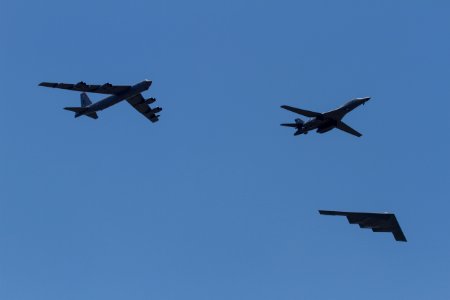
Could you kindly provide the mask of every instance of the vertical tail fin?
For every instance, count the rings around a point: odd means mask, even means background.
[[[81,107],[86,107],[92,104],[92,103],[87,94],[86,93],[82,93],[80,96],[81,100]]]

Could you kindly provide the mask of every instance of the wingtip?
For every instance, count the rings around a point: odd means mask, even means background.
[[[322,210],[318,210],[319,212],[319,214],[324,215],[329,215],[333,216],[338,215],[341,213],[343,213],[338,211]]]
[[[55,87],[59,84],[56,83],[48,82],[42,82],[38,84],[38,86],[49,87]]]
[[[394,239],[399,242],[407,242],[407,240],[402,231],[400,234],[395,232],[393,232]]]

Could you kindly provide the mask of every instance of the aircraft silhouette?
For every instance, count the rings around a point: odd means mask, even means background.
[[[286,123],[280,125],[282,126],[296,128],[294,135],[307,134],[309,131],[317,129],[317,133],[324,133],[336,128],[361,138],[362,134],[358,132],[343,122],[342,121],[345,115],[357,107],[367,102],[371,97],[366,97],[364,98],[357,98],[350,101],[341,107],[331,111],[323,113],[314,112],[285,105],[280,107],[292,112],[311,118],[311,119],[306,122],[299,118],[295,119],[295,123]]]
[[[81,107],[66,107],[63,109],[75,112],[75,118],[84,115],[94,119],[98,118],[97,112],[107,108],[124,100],[125,100],[153,123],[159,121],[159,115],[155,115],[163,110],[159,106],[151,110],[150,104],[157,100],[154,98],[144,99],[141,93],[149,89],[152,83],[150,80],[145,80],[132,86],[126,85],[113,85],[109,83],[101,85],[88,85],[83,82],[75,84],[43,82],[38,85],[40,86],[79,91],[84,92],[80,95],[81,99]],[[87,92],[111,95],[108,97],[93,104],[85,92]]]

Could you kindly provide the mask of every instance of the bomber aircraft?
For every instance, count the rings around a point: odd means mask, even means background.
[[[350,224],[358,224],[362,228],[370,228],[374,232],[392,232],[396,241],[401,241],[405,242],[407,241],[397,220],[395,215],[391,213],[370,213],[348,212],[332,211],[322,210],[318,210],[321,215],[346,216]]]
[[[306,134],[312,130],[317,130],[318,133],[324,133],[336,128],[361,138],[362,134],[358,132],[343,122],[341,121],[345,115],[362,104],[365,104],[371,97],[366,97],[362,98],[357,98],[350,101],[341,107],[331,111],[323,113],[314,112],[285,105],[280,107],[290,111],[311,118],[306,122],[299,118],[295,119],[295,123],[286,123],[280,125],[297,129],[294,135]]]
[[[156,98],[151,98],[145,99],[141,93],[149,89],[152,83],[150,80],[145,80],[132,86],[126,85],[113,85],[109,83],[106,83],[102,85],[88,85],[84,82],[80,82],[75,84],[43,82],[38,85],[40,86],[70,90],[82,92],[81,97],[81,107],[66,107],[63,109],[75,112],[75,118],[84,115],[94,119],[98,119],[97,112],[107,108],[124,100],[125,100],[153,123],[159,121],[159,115],[156,114],[163,110],[159,106],[153,109],[148,105],[155,102]],[[86,93],[88,92],[111,95],[93,104]]]

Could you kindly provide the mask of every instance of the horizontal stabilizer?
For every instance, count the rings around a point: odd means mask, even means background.
[[[88,108],[82,107],[66,107],[63,109],[70,111],[75,112],[75,118],[80,117],[78,116],[84,115],[94,119],[98,119],[98,114],[97,116],[96,112],[89,112],[85,113],[87,109]]]
[[[87,116],[94,119],[98,119],[98,114],[97,116],[96,112],[93,112],[85,114]]]
[[[295,123],[284,123],[279,125],[282,125],[280,126],[289,127],[295,128],[299,125]]]
[[[68,110],[76,113],[80,113],[84,111],[86,109],[82,107],[66,107],[63,109]]]

